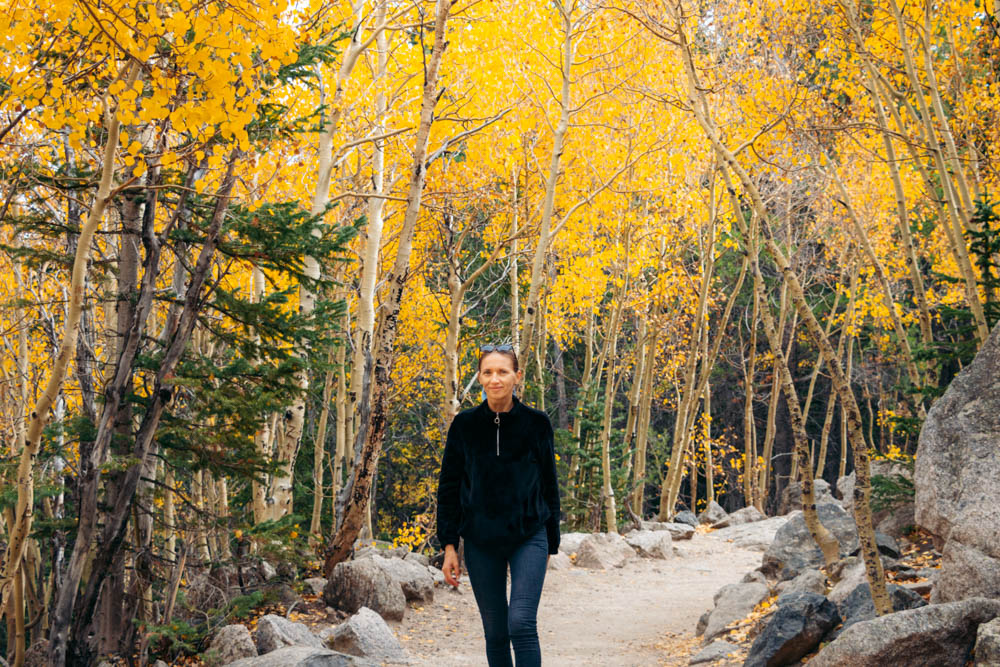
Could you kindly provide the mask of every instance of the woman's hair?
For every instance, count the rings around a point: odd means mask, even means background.
[[[487,355],[496,353],[506,356],[512,360],[513,368],[516,373],[519,369],[519,364],[516,352],[511,344],[502,344],[500,345],[485,345],[480,348],[480,354],[477,366],[477,369],[481,369],[481,365],[483,360]]]

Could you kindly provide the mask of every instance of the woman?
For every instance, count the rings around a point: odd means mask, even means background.
[[[438,537],[445,550],[443,570],[447,583],[457,587],[460,571],[457,550],[460,535],[465,539],[465,560],[484,628],[489,667],[511,666],[511,644],[519,667],[542,664],[535,619],[549,555],[558,553],[560,511],[552,428],[546,414],[523,405],[512,393],[523,377],[512,345],[481,347],[478,376],[487,398],[477,407],[463,411],[454,418],[447,437],[438,487]],[[506,593],[508,565],[510,569],[511,590],[509,604]]]

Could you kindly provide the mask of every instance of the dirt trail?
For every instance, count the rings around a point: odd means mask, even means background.
[[[674,542],[680,553],[668,560],[636,558],[619,570],[597,571],[574,567],[564,571],[548,571],[539,611],[538,626],[544,664],[551,666],[590,665],[615,666],[686,665],[694,644],[694,629],[701,614],[712,607],[712,596],[721,585],[737,581],[761,563],[761,552],[735,546],[721,533],[695,534],[692,540]],[[437,588],[434,604],[408,610],[404,621],[395,628],[397,636],[418,665],[452,666],[485,665],[482,629],[473,594],[466,580],[458,591]]]

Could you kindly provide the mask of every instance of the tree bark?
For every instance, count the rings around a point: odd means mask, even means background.
[[[335,565],[349,557],[363,521],[378,460],[385,435],[394,346],[402,297],[409,272],[410,256],[426,173],[425,159],[435,105],[440,95],[437,89],[442,56],[446,46],[445,35],[448,15],[454,0],[436,0],[434,45],[427,64],[419,125],[415,139],[412,170],[405,214],[399,236],[397,253],[392,271],[387,277],[389,292],[385,307],[385,316],[378,332],[369,414],[356,437],[356,445],[364,443],[355,462],[350,483],[346,488],[344,512],[340,527],[328,547],[324,565],[325,576],[330,576]],[[366,366],[372,362],[366,359]]]

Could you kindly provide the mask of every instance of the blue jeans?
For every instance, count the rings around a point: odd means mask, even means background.
[[[548,545],[545,527],[543,525],[535,534],[511,550],[489,550],[465,541],[465,562],[482,620],[486,642],[486,650],[489,667],[512,667],[510,648],[513,644],[517,667],[534,667],[542,665],[536,622],[537,610],[547,567]],[[511,590],[508,604],[506,585],[508,563],[510,570]]]

